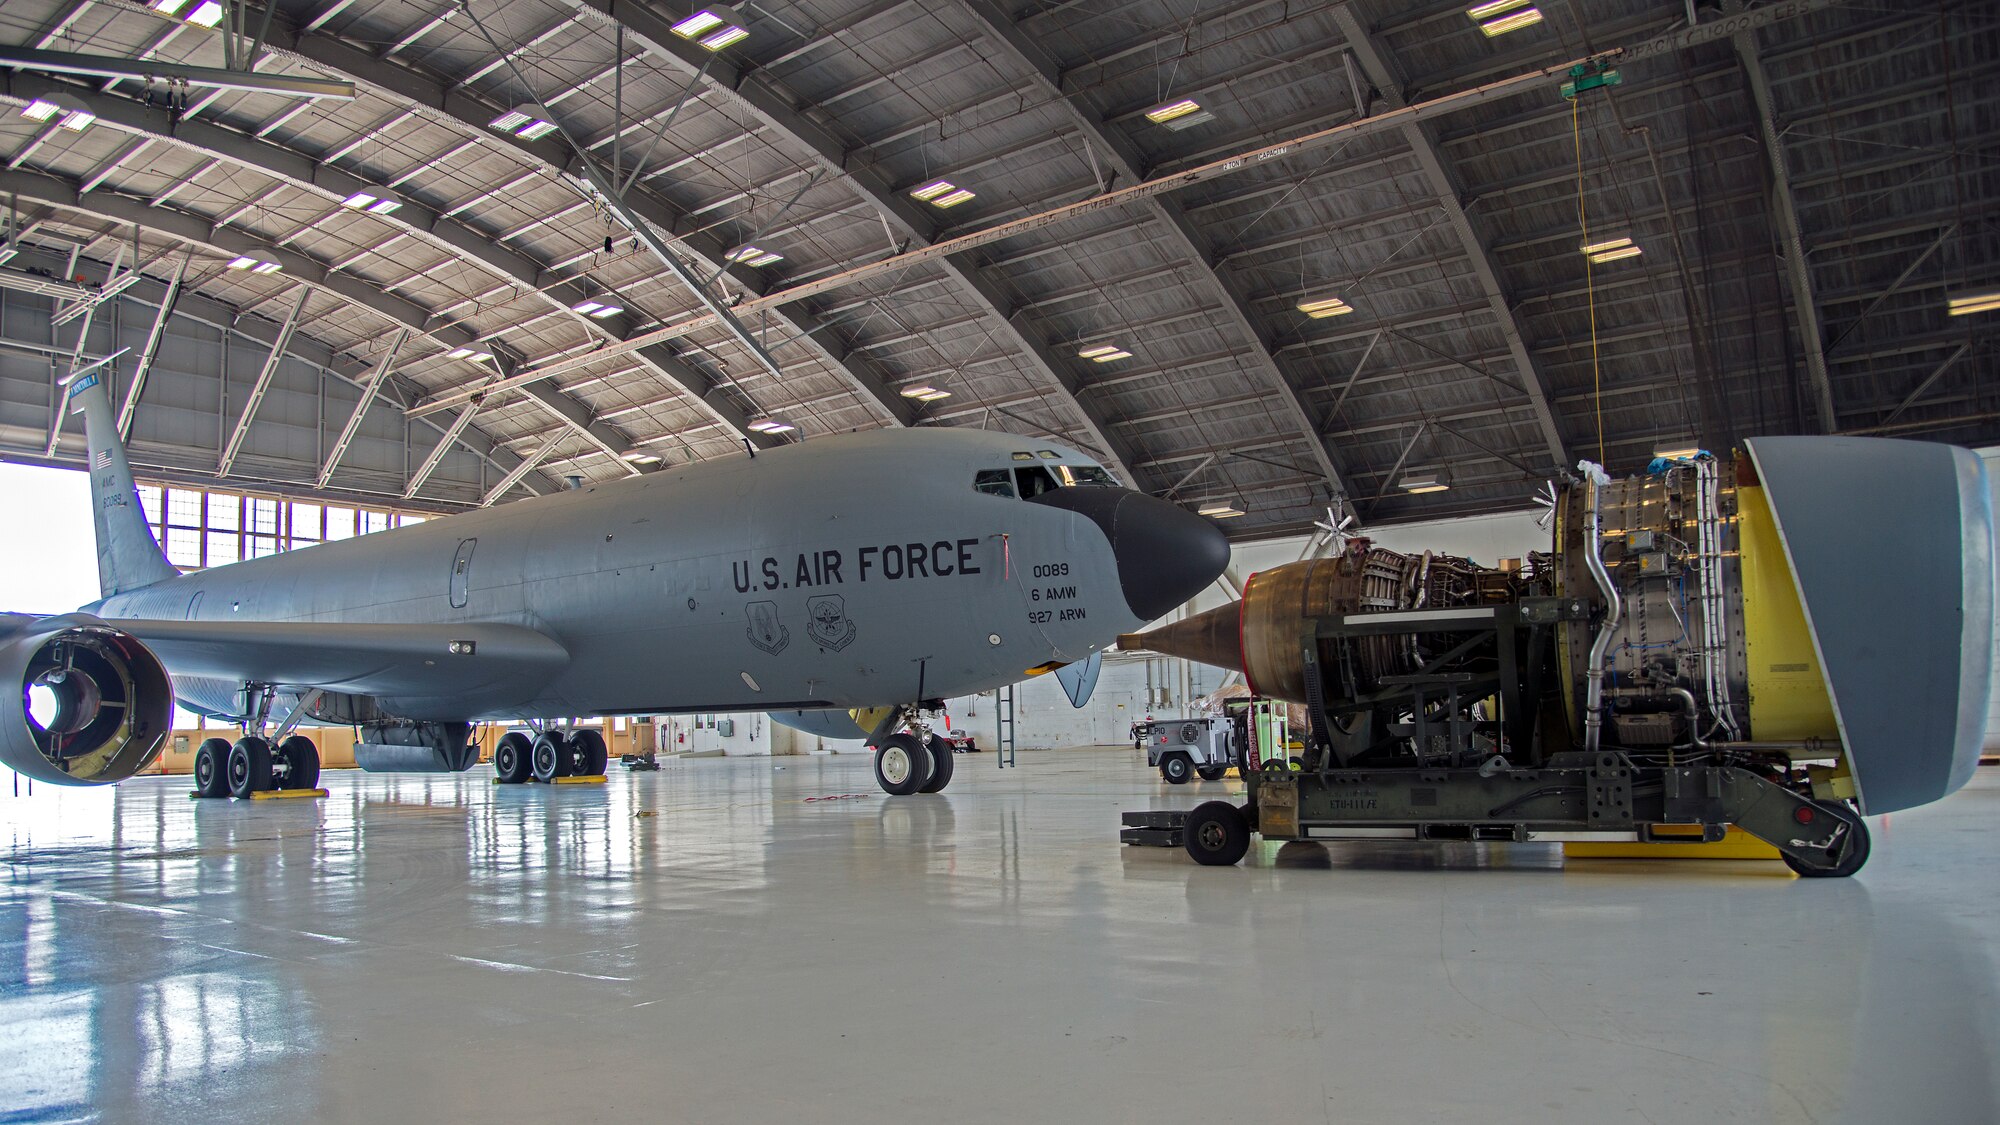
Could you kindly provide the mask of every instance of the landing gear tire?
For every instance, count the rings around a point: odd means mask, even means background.
[[[527,782],[532,775],[533,744],[525,734],[517,731],[504,734],[496,744],[494,762],[497,780],[504,784],[518,784]]]
[[[1802,878],[1835,878],[1852,876],[1865,865],[1871,850],[1870,834],[1863,818],[1850,806],[1837,802],[1813,802],[1819,816],[1814,824],[1802,826],[1809,831],[1820,832],[1829,831],[1817,820],[1834,819],[1843,829],[1840,839],[1821,863],[1815,864],[1789,854],[1783,854],[1784,863]]]
[[[1200,864],[1210,866],[1225,866],[1237,864],[1247,852],[1250,841],[1249,822],[1238,808],[1222,801],[1210,801],[1197,806],[1188,816],[1184,824],[1184,846],[1190,857]]]
[[[1163,777],[1168,783],[1176,785],[1185,784],[1193,777],[1194,771],[1190,758],[1184,753],[1172,753],[1162,759],[1159,767]]]
[[[286,764],[286,773],[282,788],[290,790],[317,789],[320,770],[320,757],[316,746],[310,738],[302,735],[292,735],[281,743],[277,751],[278,757]]]
[[[932,756],[913,734],[899,732],[883,739],[875,754],[875,772],[879,786],[890,795],[908,795],[920,792],[932,773]]]
[[[236,741],[231,747],[227,761],[228,787],[231,796],[241,799],[250,797],[253,792],[272,790],[272,748],[266,739],[256,736],[247,736]]]
[[[534,739],[531,753],[532,773],[535,780],[547,783],[558,777],[569,776],[570,751],[566,740],[554,732],[543,732]]]
[[[568,743],[573,753],[574,771],[577,776],[600,776],[604,774],[608,761],[608,748],[601,733],[593,729],[584,728],[571,731]]]
[[[1225,766],[1207,766],[1197,767],[1196,773],[1204,781],[1216,781],[1224,778],[1229,767]]]
[[[211,738],[204,741],[197,750],[193,771],[196,795],[205,798],[219,798],[229,795],[228,772],[228,761],[232,747],[226,739]]]
[[[941,738],[933,735],[927,746],[932,767],[930,776],[918,791],[924,793],[938,793],[948,785],[953,776],[955,764],[951,745]]]

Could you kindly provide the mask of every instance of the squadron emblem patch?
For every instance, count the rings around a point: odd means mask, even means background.
[[[856,626],[845,614],[843,597],[839,595],[822,595],[809,598],[807,604],[809,616],[808,632],[813,642],[824,649],[842,651],[855,637]]]

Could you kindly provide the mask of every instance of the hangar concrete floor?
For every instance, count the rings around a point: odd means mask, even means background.
[[[1872,864],[1856,880],[1801,882],[1757,864],[1569,863],[1545,847],[1341,846],[1298,867],[1267,844],[1241,869],[1198,869],[1178,853],[1118,846],[1117,813],[1236,789],[1226,782],[1169,791],[1126,750],[1023,754],[1014,772],[968,756],[947,795],[891,800],[876,792],[863,757],[695,760],[592,788],[494,787],[486,776],[397,778],[332,772],[326,802],[191,802],[185,779],[145,779],[109,792],[45,791],[2,805],[8,870],[0,890],[0,1120],[21,1121],[971,1121],[1078,1120],[1997,1121],[2000,773],[1985,772],[1952,800],[1878,824]]]

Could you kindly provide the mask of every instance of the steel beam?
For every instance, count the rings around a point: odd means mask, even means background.
[[[554,452],[566,435],[561,431],[557,431],[549,436],[532,454],[522,460],[520,464],[503,476],[484,496],[480,502],[481,508],[490,506],[516,486],[528,472],[532,471]]]
[[[221,455],[217,470],[219,477],[229,475],[262,401],[269,389],[311,291],[310,286],[301,283],[297,285],[298,297],[284,320],[246,400],[242,411]]]
[[[1753,32],[1743,31],[1730,36],[1750,90],[1770,174],[1768,188],[1785,266],[1785,270],[1820,433],[1837,433],[1838,424],[1826,362],[1826,344],[1815,299],[1791,182],[1768,80],[1758,55]]]
[[[372,93],[396,104],[418,106],[433,120],[457,124],[471,135],[534,162],[545,171],[581,176],[576,154],[562,141],[546,137],[531,142],[503,136],[488,128],[496,108],[468,94],[451,82],[436,79],[368,52],[352,43],[321,33],[297,33],[282,15],[274,19],[268,42],[272,50],[347,76]],[[883,378],[864,365],[813,314],[803,309],[773,309],[772,320],[856,389],[863,401],[878,409],[893,424],[906,424],[913,416],[907,401],[889,391]],[[711,268],[721,269],[733,285],[753,297],[765,293],[768,283],[762,273],[727,259],[735,245],[724,243],[706,222],[692,218],[660,194],[635,190],[625,192],[624,203]],[[701,409],[729,428],[757,444],[770,444],[768,435],[744,430],[749,416],[724,393],[684,362],[677,362],[678,372],[667,372],[672,381],[686,386],[684,376],[693,375],[700,389],[691,391]]]
[[[276,335],[276,324],[260,318],[246,316],[243,309],[190,290],[184,283],[174,301],[172,315],[219,333],[223,339],[237,338],[267,346]],[[347,353],[316,340],[309,341],[325,358],[314,358],[294,350],[295,357],[332,376],[357,386],[362,384],[367,368],[342,357]],[[475,427],[460,438],[497,471],[504,474],[518,464],[519,458],[509,449]],[[123,296],[148,312],[156,312],[159,305],[166,302],[165,283],[145,277]],[[422,393],[420,389],[392,382],[383,393],[399,410]],[[542,473],[536,478],[542,488],[552,491],[560,489],[560,482]],[[419,424],[440,434],[445,426],[425,420]],[[107,221],[104,216],[88,212],[92,218]],[[211,469],[202,479],[214,479]],[[294,333],[295,343],[304,334]]]
[[[396,359],[412,334],[410,329],[402,328],[395,332],[389,345],[361,387],[361,395],[333,446],[328,452],[316,478],[316,487],[325,488],[356,435],[368,410],[388,381]],[[517,465],[518,474],[513,478],[516,482],[534,467]]]
[[[606,453],[630,475],[638,475],[642,472],[636,465],[624,459],[623,454],[634,447],[634,442],[607,424],[595,418],[590,410],[574,399],[545,384],[535,384],[522,389],[528,398],[542,406],[547,412]]]
[[[311,99],[350,100],[356,95],[351,82],[177,64],[152,59],[144,60],[79,54],[0,45],[0,66],[51,73],[125,79],[175,79],[189,85]]]
[[[130,131],[145,139],[163,139],[317,193],[336,203],[358,190],[373,188],[379,195],[383,186],[276,143],[259,140],[198,120],[175,120],[170,113],[123,98],[69,90],[39,76],[0,75],[0,95],[25,100],[60,89],[82,100],[104,126]],[[530,291],[607,343],[624,339],[616,326],[574,313],[571,306],[590,294],[580,283],[556,275],[523,253],[501,246],[491,237],[408,200],[394,215],[376,217],[490,269],[511,284]],[[640,357],[666,377],[683,386],[698,387],[697,402],[727,425],[746,426],[749,418],[729,401],[708,402],[709,381],[665,346],[642,348]],[[350,300],[367,291],[413,310],[394,317],[428,333],[432,315],[359,278],[325,266],[319,271],[331,288],[346,289]],[[467,338],[441,341],[448,348],[471,342],[471,333],[453,329]],[[122,197],[114,197],[106,204],[123,207]],[[214,225],[225,227],[240,211]],[[158,205],[180,185],[153,202]]]
[[[185,248],[164,293],[138,358],[118,414],[116,427],[119,438],[123,440],[129,436],[131,420],[179,293],[193,254],[193,248]],[[135,281],[140,275],[140,269],[131,272]]]
[[[1398,128],[1429,184],[1471,268],[1507,346],[1523,391],[1530,401],[1540,434],[1556,469],[1569,465],[1568,453],[1552,407],[1548,380],[1530,352],[1521,324],[1507,295],[1499,266],[1462,202],[1464,190],[1449,167],[1430,128],[1420,120],[1408,119]],[[1393,111],[1408,107],[1399,67],[1356,15],[1349,3],[1335,5],[1330,13],[1364,76]],[[1356,111],[1365,115],[1368,107],[1360,106]]]
[[[796,107],[796,101],[761,74],[751,76],[729,61],[671,34],[671,19],[647,6],[627,0],[569,0],[581,11],[615,26],[623,25],[628,37],[687,81],[705,81],[721,96],[806,151],[832,182],[840,183],[874,208],[899,235],[924,246],[935,240],[937,228],[921,204],[897,192],[869,170],[853,165],[842,141],[809,119]],[[1148,487],[1125,451],[1130,445],[1109,435],[1109,423],[1101,409],[1075,397],[1076,376],[1060,374],[1050,357],[1046,342],[1017,322],[1011,301],[1001,294],[998,286],[968,262],[939,256],[939,265],[989,310],[1018,341],[1022,352],[1043,379],[1062,389],[1071,410],[1083,421],[1085,428],[1135,487]]]
[[[1298,389],[1281,368],[1270,348],[1270,339],[1254,321],[1248,298],[1232,280],[1218,270],[1205,242],[1174,199],[1164,195],[1147,198],[1139,209],[1167,229],[1172,250],[1198,266],[1201,276],[1234,332],[1252,347],[1251,367],[1279,397],[1282,415],[1297,426],[1334,494],[1346,495],[1334,448],[1313,420]],[[957,0],[960,5],[985,32],[989,40],[1028,71],[1033,85],[1065,109],[1088,147],[1126,183],[1144,182],[1148,171],[1139,148],[1086,105],[1064,93],[1059,62],[993,0]]]
[[[468,405],[450,425],[413,475],[403,493],[403,499],[411,499],[434,472],[450,449],[455,444],[480,408],[480,402],[474,401]]]

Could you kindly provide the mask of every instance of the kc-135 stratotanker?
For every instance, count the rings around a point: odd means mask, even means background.
[[[478,759],[474,723],[530,723],[499,740],[494,765],[503,782],[603,770],[607,749],[596,730],[561,728],[550,718],[757,710],[812,732],[869,738],[881,787],[893,795],[942,789],[952,776],[950,751],[934,752],[923,716],[942,701],[1055,670],[1080,699],[1110,643],[1188,600],[1225,570],[1230,546],[1214,524],[1174,504],[1121,487],[1091,458],[1049,441],[957,428],[857,433],[640,476],[182,575],[165,559],[144,518],[104,385],[91,372],[69,388],[88,442],[102,598],[67,616],[0,616],[0,674],[15,684],[0,716],[0,761],[33,779],[64,784],[114,784],[153,764],[165,743],[176,698],[191,711],[245,725],[242,739],[207,741],[196,754],[196,792],[213,796],[315,785],[319,754],[302,727],[357,726],[356,763],[370,770],[439,772],[469,769]]]

